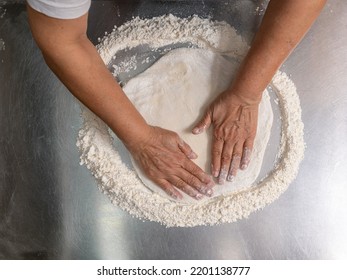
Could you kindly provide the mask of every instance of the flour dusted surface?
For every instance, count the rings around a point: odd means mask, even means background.
[[[295,86],[285,73],[278,72],[270,83],[278,95],[282,118],[282,127],[280,148],[276,165],[271,173],[259,183],[251,186],[245,190],[193,204],[186,205],[170,200],[152,192],[143,186],[135,171],[128,168],[113,145],[113,140],[106,125],[86,108],[82,107],[83,126],[80,131],[77,143],[81,153],[81,164],[85,164],[97,180],[100,190],[108,196],[112,202],[136,217],[159,222],[168,226],[184,226],[211,225],[228,222],[232,222],[246,217],[252,212],[262,208],[276,199],[284,192],[295,177],[304,153],[303,127],[300,104]],[[244,56],[248,48],[246,44],[233,28],[224,22],[213,22],[207,19],[201,19],[196,16],[186,19],[182,19],[169,15],[151,19],[144,19],[136,18],[115,29],[112,33],[105,37],[98,46],[98,51],[107,65],[118,51],[144,44],[148,45],[154,49],[171,44],[183,42],[191,43],[199,48],[234,57],[238,59]]]

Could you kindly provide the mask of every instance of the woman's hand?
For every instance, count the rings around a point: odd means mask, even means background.
[[[193,130],[196,135],[213,124],[214,134],[212,153],[212,173],[215,177],[219,177],[219,183],[224,183],[225,179],[232,181],[239,167],[244,170],[249,162],[254,139],[256,134],[258,107],[261,98],[261,94],[271,80],[276,71],[303,37],[319,14],[327,0],[302,1],[296,0],[290,1],[270,1],[257,34],[253,40],[252,45],[239,70],[238,74],[229,90],[223,93],[211,104],[203,118]]]
[[[204,116],[201,120],[194,128],[192,132],[196,134],[202,133],[206,129],[212,124],[213,128],[212,156],[211,171],[213,176],[218,178],[218,184],[224,184],[225,180],[232,181],[236,175],[239,168],[246,169],[249,163],[257,127],[259,98],[253,100],[242,96],[231,90],[222,93],[214,100],[208,108]],[[262,96],[260,94],[255,96]]]
[[[127,147],[136,161],[149,178],[163,189],[167,194],[176,199],[182,198],[182,194],[177,190],[179,189],[197,200],[201,199],[204,195],[211,196],[213,192],[212,188],[214,185],[213,179],[194,163],[190,160],[198,157],[187,144],[174,132],[157,127],[150,127],[150,134],[140,143],[131,147]]]

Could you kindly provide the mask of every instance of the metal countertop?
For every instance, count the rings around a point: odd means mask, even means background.
[[[210,227],[180,228],[166,228],[156,223],[136,219],[111,204],[107,197],[98,190],[95,180],[86,168],[79,165],[79,153],[75,144],[78,131],[81,124],[79,104],[47,67],[30,34],[24,4],[7,1],[5,16],[0,9],[0,259],[347,259],[347,253],[347,145],[347,81],[346,77],[347,69],[347,3],[342,0],[331,0],[305,38],[293,53],[282,68],[296,84],[301,101],[305,126],[306,153],[297,178],[280,198],[263,210],[254,213],[247,219],[234,223]],[[119,25],[135,16],[149,17],[170,13],[183,17],[194,14],[219,20],[227,20],[250,41],[262,17],[255,9],[263,2],[257,1],[93,1],[90,13],[88,35],[94,43],[115,25]]]

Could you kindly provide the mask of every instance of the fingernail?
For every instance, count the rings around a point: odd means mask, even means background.
[[[234,181],[234,176],[232,175],[228,175],[227,180],[227,181],[232,182]]]
[[[218,177],[218,171],[215,170],[213,165],[211,162],[211,172],[213,177]]]
[[[203,195],[199,193],[195,195],[195,197],[197,200],[201,200],[203,197]]]
[[[192,159],[196,159],[198,156],[195,152],[191,152],[190,157],[188,158]]]
[[[203,186],[201,187],[200,187],[199,191],[204,194],[210,196],[212,195],[213,191],[213,190],[207,187]]]
[[[208,189],[206,192],[206,193],[208,196],[212,196],[213,192],[213,190],[212,189]]]
[[[227,170],[224,168],[222,168],[219,175],[219,184],[224,184],[225,182],[225,180],[227,176]]]
[[[198,134],[202,132],[202,129],[198,127],[196,127],[191,131],[195,134]]]
[[[241,170],[245,170],[248,166],[247,164],[242,164],[241,166]]]

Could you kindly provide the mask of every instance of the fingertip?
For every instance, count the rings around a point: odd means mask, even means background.
[[[218,183],[221,185],[223,185],[224,184],[227,177],[227,169],[224,167],[223,167],[220,172],[218,179]]]
[[[212,178],[217,178],[219,174],[219,173],[214,167],[213,163],[211,163],[211,172]]]
[[[183,198],[182,194],[177,191],[173,191],[175,192],[170,192],[169,195],[174,199],[178,200],[182,200]]]
[[[165,180],[158,180],[156,183],[172,198],[176,200],[180,200],[183,199],[183,195],[169,182]]]
[[[177,200],[182,200],[183,199],[183,195],[180,193],[178,193],[178,195],[176,197]]]
[[[208,189],[206,192],[206,194],[207,196],[212,197],[213,194],[213,190],[212,189]]]
[[[227,180],[227,181],[232,182],[234,181],[234,176],[232,175],[228,175]]]
[[[218,181],[219,186],[220,185],[224,185],[225,183],[225,179],[223,178],[219,178]]]
[[[243,170],[247,169],[248,165],[247,163],[243,163],[242,165],[241,163],[240,169]]]
[[[198,157],[198,156],[193,150],[189,156],[189,159],[197,159]]]
[[[193,127],[192,133],[195,134],[201,134],[203,132],[203,128],[199,127],[195,127],[194,129]]]

